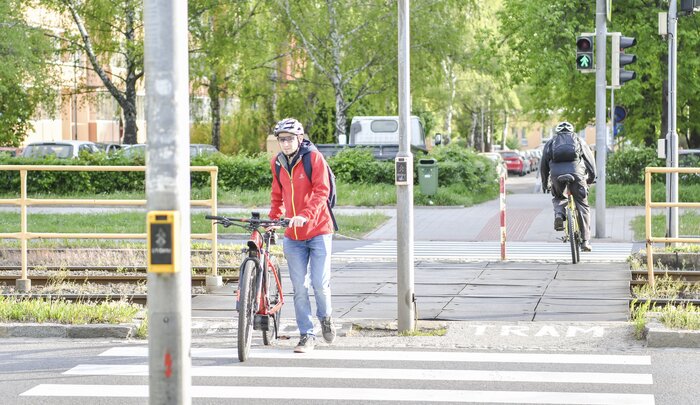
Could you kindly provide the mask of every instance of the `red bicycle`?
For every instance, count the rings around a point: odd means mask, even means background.
[[[270,255],[269,250],[270,245],[276,244],[277,236],[274,227],[288,227],[289,219],[273,220],[260,219],[259,213],[253,212],[250,218],[245,219],[206,215],[206,219],[214,220],[216,224],[221,224],[226,228],[232,225],[238,226],[251,232],[250,237],[244,250],[246,256],[240,266],[236,308],[238,312],[238,359],[242,362],[248,359],[251,343],[253,330],[261,330],[264,345],[270,345],[279,335],[281,312],[284,301],[282,289],[279,264],[274,256]]]

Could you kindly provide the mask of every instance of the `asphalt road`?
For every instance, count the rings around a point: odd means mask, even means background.
[[[695,380],[700,354],[697,350],[660,350],[646,349],[634,341],[608,339],[596,348],[591,340],[568,350],[549,350],[546,344],[539,350],[523,350],[518,346],[476,350],[454,346],[445,348],[425,346],[419,338],[390,337],[338,338],[351,346],[329,347],[321,343],[313,353],[293,354],[289,342],[270,349],[255,346],[249,361],[242,364],[236,360],[234,337],[227,335],[220,336],[195,339],[192,355],[192,395],[194,404],[337,404],[355,400],[359,403],[424,403],[429,401],[459,403],[571,403],[646,404],[696,404],[700,389]],[[145,404],[148,389],[146,346],[141,344],[101,341],[61,341],[4,339],[0,355],[0,394],[6,404]],[[538,343],[535,335],[524,338]]]

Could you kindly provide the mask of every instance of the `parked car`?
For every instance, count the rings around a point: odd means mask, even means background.
[[[510,172],[518,173],[521,177],[527,174],[527,169],[525,165],[525,161],[518,151],[510,150],[512,151],[503,151],[499,152],[506,163],[507,169]]]
[[[11,157],[15,157],[19,155],[21,155],[21,150],[20,148],[12,147],[0,147],[0,156]]]
[[[488,158],[493,161],[496,167],[496,170],[499,177],[505,177],[507,180],[508,171],[507,166],[505,161],[499,153],[493,152],[484,152],[478,154]]]
[[[122,149],[122,145],[117,143],[116,143],[99,142],[95,144],[100,150],[101,151],[107,154],[110,154],[115,153]]]
[[[218,153],[218,151],[214,146],[207,144],[191,144],[189,150],[190,148],[190,157],[213,154],[214,153]],[[136,144],[132,145],[125,145],[122,151],[122,155],[126,157],[131,157],[140,156],[144,157],[146,153],[146,144]]]
[[[700,167],[700,149],[683,149],[678,151],[679,156],[678,157],[679,162],[678,163],[679,167]]]
[[[207,144],[190,144],[190,156],[193,157],[197,156],[214,154],[219,152],[213,145]]]
[[[27,145],[22,152],[22,157],[43,157],[53,155],[58,158],[77,158],[81,152],[90,153],[95,153],[100,151],[94,143],[89,141],[67,140],[61,141],[54,141],[34,142]]]

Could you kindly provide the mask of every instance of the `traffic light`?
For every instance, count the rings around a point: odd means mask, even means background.
[[[612,47],[611,51],[612,55],[612,68],[611,81],[613,87],[618,87],[626,82],[636,78],[636,73],[633,71],[624,70],[624,66],[636,62],[636,55],[624,53],[624,50],[632,46],[636,45],[636,38],[632,37],[625,37],[618,33],[612,33]]]
[[[577,37],[576,46],[576,66],[578,70],[583,71],[593,71],[594,51],[594,46],[593,35],[584,35],[586,34]]]

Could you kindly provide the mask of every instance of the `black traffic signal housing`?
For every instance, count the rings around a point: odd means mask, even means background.
[[[577,37],[576,46],[576,65],[577,69],[583,72],[587,72],[594,71],[594,35],[590,34],[583,34]]]
[[[636,55],[623,52],[625,49],[630,47],[636,45],[636,38],[632,37],[625,37],[618,33],[612,33],[612,47],[611,52],[612,56],[611,67],[612,65],[611,76],[612,87],[619,87],[626,82],[636,78],[636,73],[633,71],[624,70],[624,66],[636,62]]]

